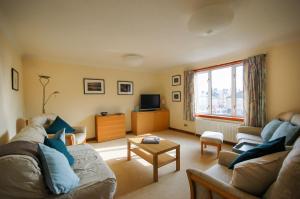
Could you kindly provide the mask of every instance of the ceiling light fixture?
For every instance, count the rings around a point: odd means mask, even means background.
[[[220,4],[216,4],[208,5],[199,9],[197,12],[192,15],[188,23],[188,27],[190,31],[191,32],[196,33],[202,36],[204,36],[213,35],[222,31],[230,25],[233,20],[234,16],[234,13],[232,8],[231,5],[230,5],[224,3]]]
[[[123,56],[123,58],[127,65],[133,67],[137,67],[142,65],[144,61],[144,60],[143,56],[136,54],[127,54]]]

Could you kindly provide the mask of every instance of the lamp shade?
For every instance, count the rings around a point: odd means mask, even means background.
[[[190,32],[196,33],[202,36],[206,36],[215,34],[222,31],[230,25],[234,17],[234,13],[232,8],[230,5],[224,4],[212,4],[214,5],[209,5],[201,8],[197,12],[192,15],[189,21],[188,26]]]

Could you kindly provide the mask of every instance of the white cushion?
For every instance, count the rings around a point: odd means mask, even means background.
[[[43,143],[45,138],[47,135],[46,131],[45,130],[42,126],[29,125],[21,130],[17,135],[12,138],[10,142],[19,141],[26,141],[39,143]]]
[[[201,141],[213,143],[220,144],[224,143],[223,142],[223,134],[219,132],[206,131],[201,135],[200,139]]]
[[[50,120],[54,121],[55,120],[57,116],[53,114],[44,114],[34,117],[30,120],[30,124],[39,126],[43,126],[48,122],[46,121]]]
[[[269,187],[275,180],[281,167],[282,163],[284,159],[288,153],[288,151],[281,152],[275,153],[272,154],[249,160],[236,164],[233,173],[231,184],[237,188],[254,195],[259,196],[263,195]]]

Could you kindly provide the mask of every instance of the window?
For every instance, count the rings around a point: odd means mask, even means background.
[[[194,86],[195,88],[195,113],[199,115],[211,115],[215,116],[236,117],[242,117],[244,112],[243,107],[243,67],[241,63],[233,65],[220,68],[213,69],[209,69],[204,71],[200,71],[195,74]]]

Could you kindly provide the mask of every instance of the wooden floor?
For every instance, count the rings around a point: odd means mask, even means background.
[[[174,162],[161,167],[158,172],[159,181],[156,183],[153,182],[153,169],[152,165],[138,156],[133,156],[131,161],[127,161],[127,138],[135,136],[129,134],[124,138],[102,143],[91,143],[94,148],[98,151],[103,158],[110,166],[116,175],[118,184],[117,189],[116,198],[127,199],[158,199],[182,199],[189,198],[189,187],[186,172],[186,168],[196,168],[201,170],[205,170],[213,165],[217,163],[217,154],[216,147],[212,146],[208,146],[204,151],[203,155],[201,155],[200,141],[199,137],[170,130],[166,131],[151,133],[163,138],[168,139],[180,144],[180,150],[181,166],[180,171],[176,172],[176,163]],[[222,144],[222,150],[231,150],[232,145]],[[168,153],[175,158],[175,150]]]

